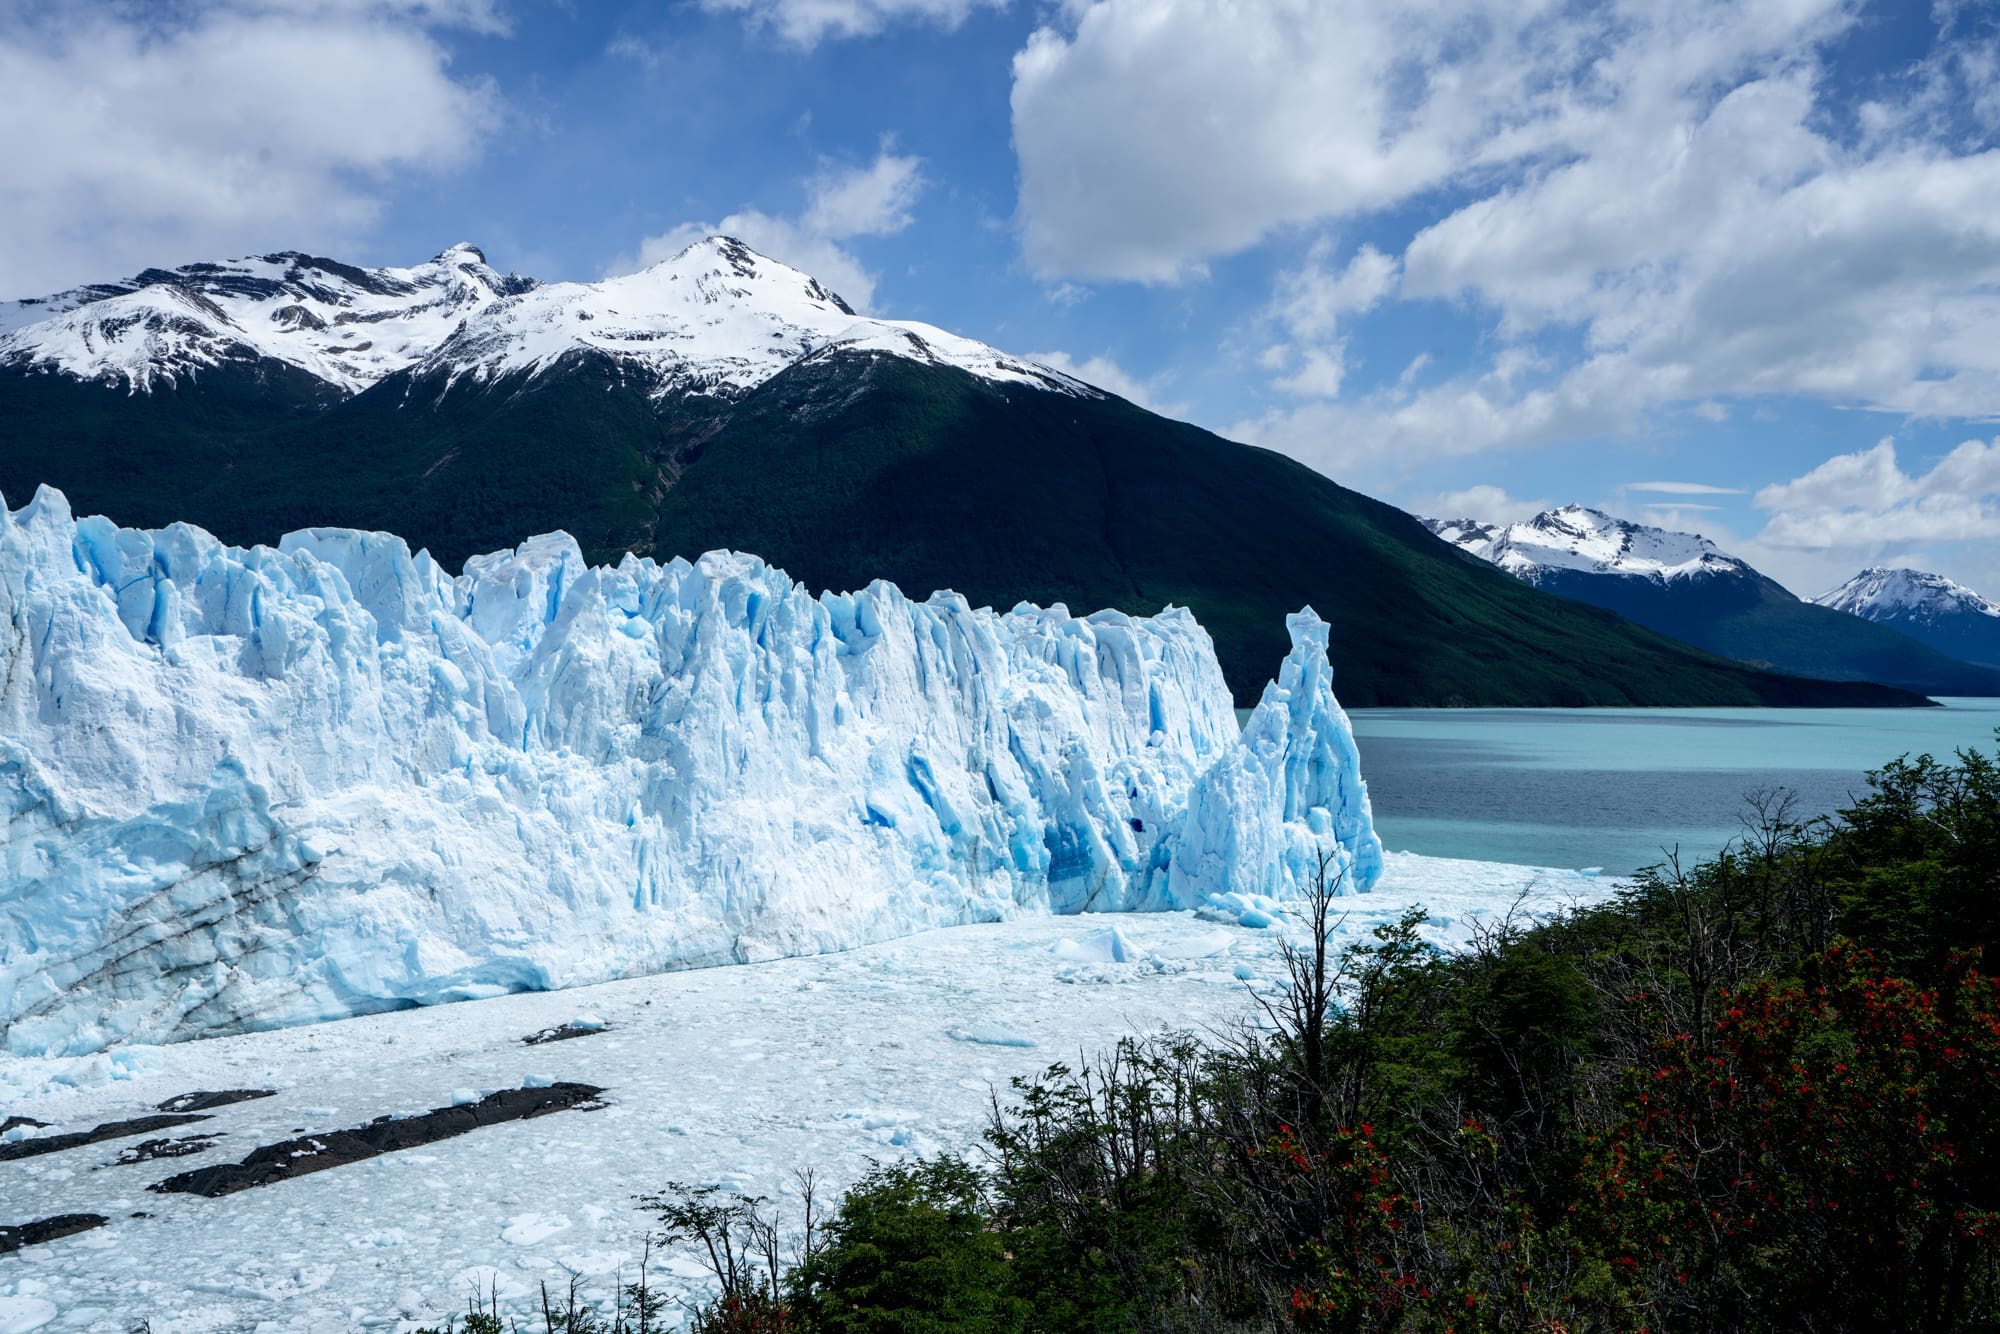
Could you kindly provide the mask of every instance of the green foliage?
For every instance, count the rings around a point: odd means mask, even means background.
[[[962,1160],[946,1158],[879,1166],[849,1191],[818,1239],[810,1259],[792,1274],[789,1288],[804,1327],[830,1334],[1002,1334],[1023,1329],[1024,1304],[1007,1293],[1007,1266],[1001,1238],[987,1228],[981,1175]]]
[[[1652,1306],[1673,1323],[1704,1321],[1727,1328],[1959,1329],[1994,1318],[1999,1287],[2000,1141],[1986,1126],[2000,1088],[2000,980],[1967,970],[1943,989],[1925,988],[1882,972],[1879,959],[1851,945],[1836,945],[1824,956],[1825,979],[1815,986],[1761,980],[1741,994],[1722,993],[1724,1008],[1709,1032],[1664,1034],[1654,1044],[1651,1067],[1625,1071],[1617,1119],[1592,1139],[1579,1175],[1578,1236],[1607,1260],[1633,1306]]]

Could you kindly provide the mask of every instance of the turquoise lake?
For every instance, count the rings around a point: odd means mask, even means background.
[[[1746,791],[1783,786],[1795,791],[1801,814],[1831,813],[1865,790],[1864,773],[1899,755],[1931,753],[1943,758],[1961,746],[1993,750],[2000,699],[1952,699],[1942,708],[1914,710],[1644,709],[1510,710],[1355,710],[1351,714],[1378,828],[1386,847],[1431,855],[1560,867],[1600,867],[1617,874],[1661,861],[1663,849],[1679,848],[1685,861],[1710,856],[1740,832]]]

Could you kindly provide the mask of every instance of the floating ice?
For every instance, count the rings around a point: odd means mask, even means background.
[[[1001,615],[946,592],[915,603],[889,584],[815,597],[755,557],[723,552],[663,565],[639,557],[592,569],[563,533],[470,561],[457,579],[389,535],[320,528],[291,534],[278,547],[232,548],[186,524],[146,533],[71,515],[62,494],[44,488],[0,528],[0,1050],[55,1056],[705,965],[842,949],[927,928],[1022,915],[1259,904],[1293,894],[1327,851],[1353,891],[1370,888],[1382,866],[1350,730],[1331,693],[1324,624],[1307,612],[1290,619],[1294,648],[1241,733],[1208,637],[1185,609],[1146,618],[1020,606]]]
[[[1120,930],[1114,927],[1096,932],[1082,941],[1065,938],[1057,942],[1052,951],[1057,957],[1069,962],[1084,963],[1132,963],[1138,960],[1140,953]]]
[[[42,1297],[30,1295],[0,1295],[0,1334],[27,1334],[44,1326],[59,1314],[59,1307]]]
[[[974,1044],[1025,1049],[1037,1046],[1036,1040],[1008,1026],[991,1021],[956,1027],[949,1030],[950,1036],[957,1040]]]

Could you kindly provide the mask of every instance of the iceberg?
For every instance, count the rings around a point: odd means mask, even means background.
[[[275,547],[232,548],[188,524],[145,532],[73,515],[61,493],[45,488],[0,524],[0,1051],[68,1055],[685,968],[843,949],[933,927],[1046,913],[1167,910],[1299,891],[1322,852],[1338,860],[1348,893],[1371,889],[1383,865],[1349,724],[1332,696],[1326,626],[1308,610],[1290,618],[1293,647],[1247,728],[1240,728],[1208,636],[1184,608],[1145,617],[1021,605],[1001,614],[944,591],[918,603],[889,583],[816,596],[755,556],[722,551],[664,564],[634,556],[593,568],[565,533],[471,560],[456,578],[391,535],[327,528],[291,533]]]

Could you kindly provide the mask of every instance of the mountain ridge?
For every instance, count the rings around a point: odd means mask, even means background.
[[[567,356],[593,350],[627,363],[660,395],[683,390],[729,394],[751,389],[793,362],[839,345],[957,365],[983,378],[1027,381],[1061,393],[1099,393],[1071,376],[919,322],[866,318],[810,275],[759,254],[732,237],[712,235],[643,270],[590,283],[546,283],[492,270],[477,247],[463,242],[412,268],[364,269],[294,252],[145,272],[122,283],[98,285],[0,307],[0,365],[60,371],[80,379],[123,380],[137,392],[234,361],[262,358],[290,365],[348,394],[359,393],[400,371],[446,372],[446,384],[546,372]]]
[[[1815,603],[1895,629],[1936,649],[1972,662],[2000,669],[2000,604],[1942,575],[1905,568],[1893,569],[1878,566],[1865,569],[1842,585],[1813,599]]]
[[[1737,660],[1834,680],[1877,680],[1927,694],[2000,695],[2000,673],[1992,665],[1962,661],[1894,627],[1874,624],[1803,600],[1704,537],[1632,522],[1574,503],[1513,524],[1488,524],[1473,520],[1422,520],[1432,534],[1535,587],[1610,610],[1662,633]]]
[[[35,340],[77,314],[117,314],[98,299],[8,334],[0,374],[0,493],[19,498],[46,482],[129,528],[193,522],[243,546],[320,525],[393,531],[448,565],[557,528],[573,533],[593,562],[613,563],[626,551],[668,559],[723,547],[755,551],[817,588],[854,589],[884,577],[917,595],[948,587],[995,607],[1022,601],[1149,614],[1168,604],[1191,607],[1210,630],[1235,697],[1254,701],[1283,648],[1283,618],[1308,603],[1332,619],[1342,698],[1356,704],[1919,704],[1920,694],[1856,683],[1815,683],[1729,662],[1524,585],[1435,541],[1415,520],[1284,457],[1171,421],[1059,372],[920,323],[862,318],[810,276],[716,237],[646,271],[593,285],[499,278],[469,246],[431,262],[459,273],[361,270],[288,259],[177,269],[239,327],[259,324],[263,343],[310,350],[364,322],[414,332],[374,358],[343,354],[321,378],[304,355],[198,359],[179,374],[76,376]]]

